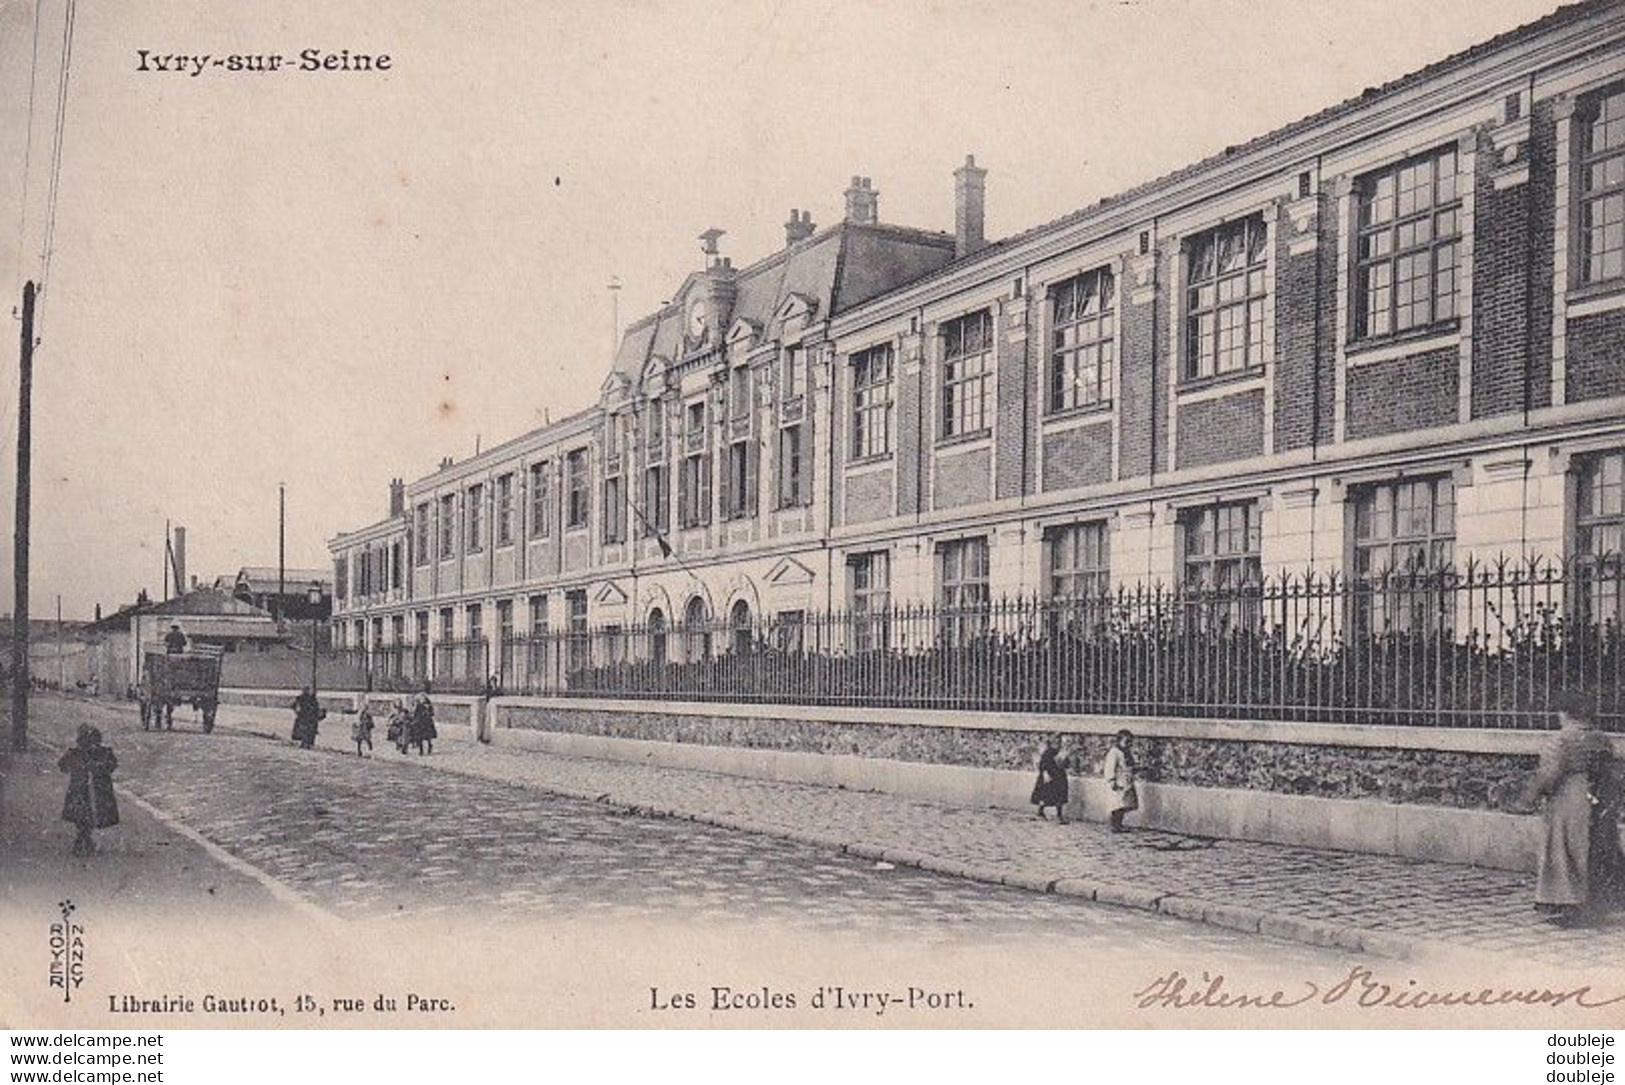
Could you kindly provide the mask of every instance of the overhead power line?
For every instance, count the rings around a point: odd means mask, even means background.
[[[62,53],[53,134],[53,151],[43,249],[41,284],[48,289],[53,255],[64,141],[63,137],[71,79],[72,50],[76,17],[76,0],[67,0],[65,7]]]

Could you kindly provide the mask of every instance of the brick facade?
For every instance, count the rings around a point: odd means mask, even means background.
[[[1348,376],[1346,428],[1351,440],[1447,426],[1457,419],[1459,386],[1458,351],[1444,348],[1421,354],[1351,367]]]
[[[1298,206],[1305,229],[1299,229],[1293,215],[1287,214],[1277,235],[1276,330],[1277,354],[1274,403],[1274,448],[1286,452],[1322,442],[1331,435],[1334,383],[1329,361],[1334,357],[1336,236],[1329,211],[1329,201],[1316,194]]]
[[[933,507],[937,509],[950,509],[987,502],[991,495],[991,475],[992,451],[985,447],[958,452],[950,448],[938,453],[935,458],[935,470]]]
[[[1007,306],[1003,320],[1004,330],[998,341],[994,440],[997,447],[995,493],[1000,498],[1017,496],[1029,488],[1028,472],[1031,392],[1029,341],[1027,333],[1027,309],[1024,299],[1016,299]]]
[[[893,480],[890,470],[881,470],[846,476],[843,523],[857,524],[886,519],[892,515],[894,504]]]
[[[1493,149],[1487,135],[1481,138],[1476,183],[1479,194],[1475,219],[1474,334],[1472,349],[1471,416],[1477,418],[1524,411],[1533,390],[1528,384],[1540,366],[1530,351],[1534,337],[1529,308],[1530,285],[1535,275],[1532,225],[1535,209],[1531,204],[1532,187],[1527,183],[1498,190],[1493,185]]]
[[[1118,414],[1120,428],[1119,475],[1124,478],[1140,478],[1153,474],[1154,426],[1159,414],[1161,392],[1166,389],[1166,380],[1159,380],[1155,372],[1158,354],[1154,346],[1158,322],[1157,311],[1159,299],[1155,286],[1147,288],[1145,302],[1137,301],[1135,293],[1126,282],[1120,294],[1120,308],[1122,356]]]
[[[1111,477],[1111,426],[1108,421],[1045,433],[1043,440],[1043,488],[1046,493],[1109,482]]]
[[[1179,413],[1179,438],[1177,452],[1180,468],[1203,467],[1262,455],[1264,451],[1263,428],[1263,391],[1253,390],[1180,405]]]
[[[1625,395],[1625,309],[1614,312],[1570,319],[1568,323],[1567,386],[1566,398],[1570,403]]]

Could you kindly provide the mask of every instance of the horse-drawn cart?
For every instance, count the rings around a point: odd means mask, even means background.
[[[179,653],[149,651],[144,654],[142,678],[138,692],[143,730],[172,730],[174,708],[181,703],[189,704],[202,713],[202,729],[205,734],[212,731],[218,706],[221,671],[221,652],[209,646],[196,646]]]

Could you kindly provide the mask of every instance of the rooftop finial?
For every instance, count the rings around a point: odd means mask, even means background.
[[[726,234],[725,230],[713,227],[706,230],[698,236],[702,243],[702,252],[708,257],[707,264],[715,264],[719,251],[719,239]]]

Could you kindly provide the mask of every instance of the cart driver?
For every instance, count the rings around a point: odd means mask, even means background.
[[[164,642],[166,654],[173,655],[182,654],[186,649],[189,640],[177,624],[172,624],[169,631],[164,638]]]

